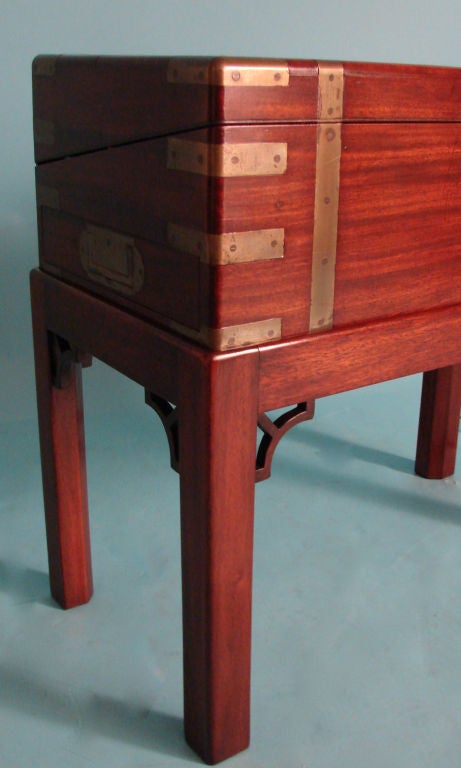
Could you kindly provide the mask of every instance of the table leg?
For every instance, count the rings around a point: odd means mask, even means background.
[[[246,748],[249,742],[251,614],[253,526],[257,409],[257,354],[247,352],[218,358],[211,355],[190,361],[182,367],[178,412],[179,432],[179,462],[181,497],[184,660],[184,711],[186,740],[207,763],[214,764]]]
[[[32,280],[31,288],[37,397],[48,553],[51,592],[56,601],[64,608],[70,608],[88,601],[92,593],[92,577],[89,532],[82,395],[81,365],[68,354],[65,364],[60,365],[58,341],[47,331],[43,300],[40,285]]]
[[[423,377],[421,404],[415,470],[417,474],[430,479],[440,479],[452,475],[455,470],[455,465],[461,403],[461,365],[459,364],[426,372]]]

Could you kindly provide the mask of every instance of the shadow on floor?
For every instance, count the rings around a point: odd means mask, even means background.
[[[373,498],[373,505],[398,508],[413,514],[456,525],[461,525],[461,509],[459,504],[442,498],[437,498],[437,485],[453,481],[447,480],[430,480],[414,476],[413,461],[384,452],[352,444],[345,440],[313,431],[309,434],[301,429],[295,429],[283,438],[318,449],[325,453],[325,464],[320,467],[317,459],[314,468],[308,456],[304,462],[299,452],[295,459],[288,457],[281,452],[275,455],[272,469],[291,484],[303,485],[307,488],[325,488],[331,493],[334,488],[339,495],[367,501]],[[375,477],[367,477],[350,471],[346,462],[352,457],[412,475],[413,482],[405,488],[392,486],[389,476],[384,478],[378,472]]]
[[[307,444],[312,448],[324,451],[328,455],[334,456],[339,454],[390,469],[409,474],[414,474],[414,461],[406,457],[399,456],[394,454],[364,445],[356,444],[342,438],[318,432],[314,429],[307,431],[310,428],[305,426],[303,430],[294,430],[289,433],[289,437],[299,443]]]
[[[49,721],[95,734],[175,757],[182,757],[189,762],[201,762],[184,741],[183,726],[182,719],[166,713],[153,711],[144,705],[121,701],[109,696],[98,693],[71,696],[43,681],[34,680],[26,676],[23,670],[0,665],[0,674],[1,706],[16,710],[28,716],[38,717]]]
[[[48,575],[46,572],[35,570],[37,569],[24,568],[8,561],[2,560],[0,563],[0,592],[8,593],[15,605],[25,604],[35,602],[51,607],[56,607],[56,604],[50,596],[50,591]]]

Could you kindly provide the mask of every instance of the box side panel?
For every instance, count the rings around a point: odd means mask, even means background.
[[[343,125],[340,196],[334,310],[335,327],[461,302],[461,124]]]
[[[168,243],[168,221],[175,220],[188,227],[204,229],[207,215],[208,181],[204,176],[195,175],[178,183],[167,167],[168,153],[167,140],[160,139],[70,158],[41,165],[36,170],[40,251],[40,264],[45,270],[90,289],[138,312],[180,323],[198,332],[200,328],[201,267],[199,257],[176,252]]]

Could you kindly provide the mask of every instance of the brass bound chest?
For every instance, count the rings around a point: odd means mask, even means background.
[[[42,269],[214,349],[225,350],[303,335],[461,302],[461,69],[332,62],[199,58],[39,56],[32,65],[40,256]]]

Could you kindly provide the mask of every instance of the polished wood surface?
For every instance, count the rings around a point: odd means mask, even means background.
[[[179,461],[181,500],[184,656],[184,709],[186,738],[205,760],[214,764],[248,747],[250,714],[251,605],[254,487],[256,444],[258,352],[254,349],[225,358],[194,361],[181,368],[178,412],[179,430]]]
[[[81,403],[77,364],[73,363],[61,390],[52,385],[49,335],[65,339],[69,348],[92,354],[177,406],[178,441],[177,449],[181,491],[183,598],[185,729],[187,741],[207,763],[216,763],[247,747],[249,739],[252,539],[256,448],[256,426],[262,412],[295,401],[298,392],[317,397],[429,368],[425,376],[416,464],[416,471],[428,477],[443,477],[453,472],[461,398],[461,307],[439,308],[412,316],[303,337],[295,341],[224,353],[213,353],[93,295],[35,269],[31,276],[44,487],[52,591],[59,603],[68,607],[88,600],[91,590]]]
[[[44,492],[50,580],[52,596],[66,609],[89,601],[93,591],[89,530],[84,434],[81,363],[70,364],[59,387],[54,386],[52,381],[53,365],[51,354],[49,325],[46,318],[43,285],[39,280],[32,280],[31,289],[40,443]]]
[[[254,480],[269,477],[272,452],[290,426],[313,415],[316,398],[415,373],[424,372],[415,471],[426,478],[442,478],[454,473],[461,401],[461,69],[387,65],[266,60],[81,57],[39,57],[34,64],[34,108],[40,267],[30,275],[44,494],[52,594],[66,608],[87,601],[92,592],[80,367],[93,355],[141,385],[167,428],[173,465],[180,473],[183,598],[184,710],[186,739],[206,762],[216,763],[244,749],[249,743],[252,563]],[[206,249],[224,237],[244,237],[251,233],[242,258],[215,259]],[[311,295],[322,306],[327,284],[328,328],[310,327]],[[275,232],[263,257],[251,245],[261,232]],[[85,251],[89,231],[99,228],[96,252]],[[247,329],[268,322],[267,331],[256,342]],[[129,283],[130,271],[138,258],[139,285]],[[272,422],[267,412],[284,407],[289,410]],[[333,223],[338,238],[318,236]],[[329,282],[315,282],[327,264]],[[327,174],[324,163],[334,162],[338,174]],[[89,264],[90,256],[103,269],[98,276]],[[264,435],[257,449],[258,424]]]
[[[211,124],[239,122],[308,122],[317,120],[317,87],[319,62],[296,60],[281,61],[290,74],[288,86],[242,88],[217,84],[225,67],[238,71],[243,59],[219,58],[172,59],[168,57],[38,56],[33,65],[33,91],[36,131],[35,154],[38,163],[52,159]],[[441,67],[345,62],[345,118],[351,121],[449,121],[461,119],[461,77],[459,69]],[[189,63],[196,75],[183,82],[173,82],[167,72],[173,68],[175,60],[184,68]],[[266,60],[254,59],[253,64],[263,66]]]

